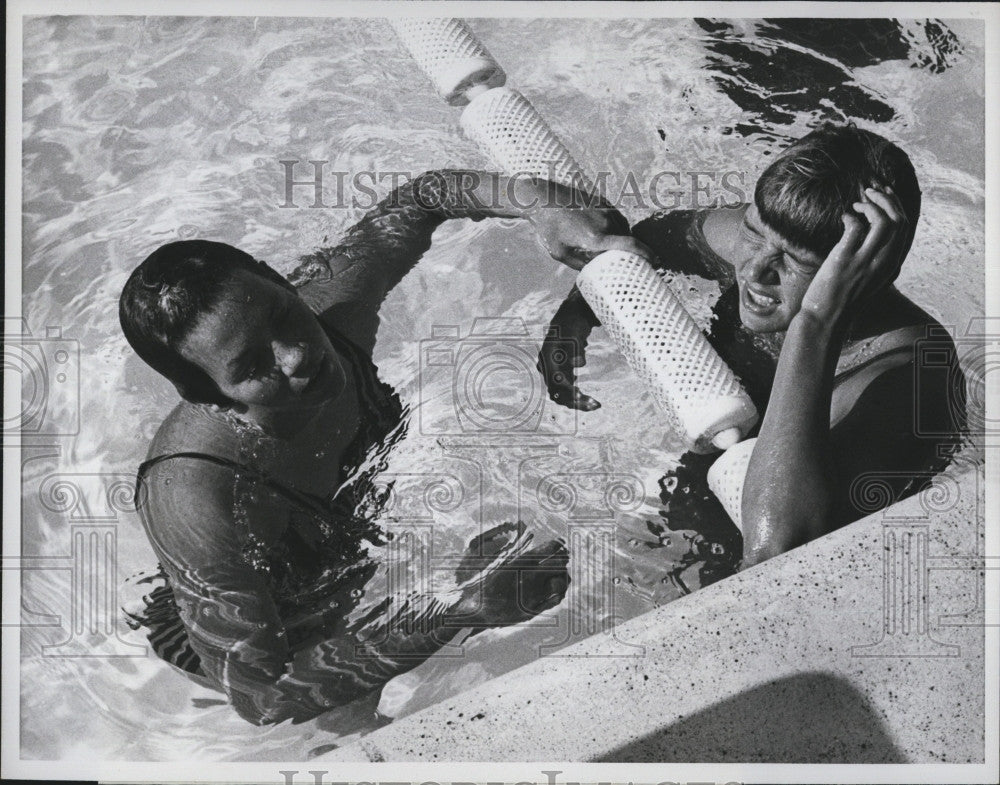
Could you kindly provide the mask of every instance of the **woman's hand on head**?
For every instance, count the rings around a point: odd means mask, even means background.
[[[898,274],[904,258],[903,248],[908,232],[908,220],[899,200],[890,187],[865,189],[861,200],[853,205],[856,214],[843,214],[844,231],[840,240],[830,252],[810,284],[803,298],[800,311],[815,317],[826,324],[835,325],[850,319],[873,296],[893,282]]]
[[[622,250],[652,259],[653,254],[648,247],[631,236],[627,220],[618,210],[610,206],[589,206],[597,200],[581,192],[556,183],[545,182],[540,184],[543,193],[527,217],[532,224],[541,243],[553,258],[575,270],[579,270],[594,257],[607,250]]]

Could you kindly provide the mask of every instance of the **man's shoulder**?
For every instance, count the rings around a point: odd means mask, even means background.
[[[653,246],[664,244],[673,244],[685,242],[689,231],[698,219],[703,217],[704,211],[688,209],[674,209],[656,212],[636,223],[632,230],[635,237]]]
[[[865,410],[872,409],[889,424],[898,416],[897,430],[920,442],[937,437],[949,439],[963,432],[966,424],[966,382],[952,333],[947,327],[903,295],[897,293],[892,304],[888,303],[880,330],[870,339],[860,342],[851,357],[847,352],[843,357],[834,393],[833,412],[835,422],[851,411],[865,417]]]
[[[955,372],[959,371],[953,331],[902,293],[895,291],[891,300],[884,309],[884,316],[874,343],[878,350],[873,353],[877,356],[898,352],[907,355],[918,371],[912,374],[913,385],[937,381],[919,374],[919,369],[927,365],[928,360],[937,361]]]
[[[173,517],[185,518],[202,510],[230,506],[233,492],[233,465],[239,463],[239,441],[231,428],[199,411],[199,407],[182,401],[164,420],[153,439],[145,461],[139,469],[140,481],[144,489],[146,510],[152,518]]]
[[[633,235],[649,247],[657,256],[660,264],[666,269],[684,274],[695,275],[727,283],[732,275],[732,266],[716,253],[706,238],[703,227],[712,210],[675,209],[652,214],[635,225]]]

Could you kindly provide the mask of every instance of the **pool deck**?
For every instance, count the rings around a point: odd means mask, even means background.
[[[931,489],[807,545],[615,627],[617,640],[642,647],[638,657],[606,656],[614,643],[608,634],[596,635],[385,727],[319,758],[325,761],[646,761],[675,762],[980,763],[984,761],[984,625],[981,612],[982,557],[983,476],[981,467],[947,475]]]

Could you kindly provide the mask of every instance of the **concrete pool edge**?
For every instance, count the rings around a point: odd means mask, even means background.
[[[928,490],[798,549],[614,627],[615,638],[644,648],[641,657],[608,657],[609,635],[594,636],[391,724],[318,758],[331,761],[546,761],[854,762],[975,763],[984,759],[984,626],[971,611],[981,603],[982,466],[946,474]]]

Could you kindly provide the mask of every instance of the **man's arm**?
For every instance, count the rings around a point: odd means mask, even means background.
[[[327,639],[292,656],[284,628],[264,579],[243,557],[233,513],[232,473],[227,469],[192,459],[176,458],[167,466],[154,468],[146,477],[148,495],[143,517],[151,541],[170,582],[190,642],[207,674],[223,688],[239,715],[255,724],[305,719],[362,696],[430,656],[466,623],[459,607],[436,607],[420,628],[408,636],[389,629],[378,644],[362,651],[362,641],[338,627]]]
[[[829,420],[834,374],[839,352],[840,336],[832,326],[810,315],[801,313],[794,318],[786,335],[777,366],[775,381],[744,483],[742,509],[744,540],[744,564],[754,564],[818,537],[827,530],[833,495],[832,461]]]
[[[801,505],[789,512],[790,520],[811,522],[812,526],[784,527],[780,521],[768,533],[755,515],[753,535],[745,539],[745,565],[758,562],[848,524],[919,491],[950,462],[952,453],[960,444],[964,425],[964,400],[955,395],[956,389],[951,379],[944,385],[941,378],[916,373],[912,354],[906,361],[883,372],[864,389],[847,415],[830,429],[826,439],[825,482],[818,495],[815,488],[790,486]],[[931,416],[938,421],[933,434],[921,436],[917,432],[918,423],[928,409],[935,409]],[[784,478],[777,474],[771,478],[775,484],[802,481],[796,477]],[[751,506],[760,502],[745,486],[744,499]],[[806,510],[811,507],[826,509],[822,518]],[[961,379],[961,372],[956,366],[953,378]],[[919,393],[914,386],[915,379],[920,386]]]

